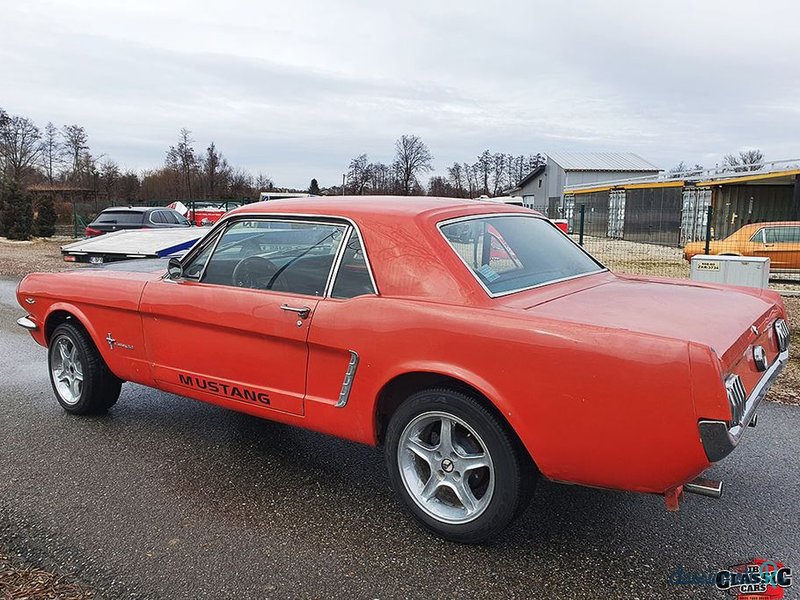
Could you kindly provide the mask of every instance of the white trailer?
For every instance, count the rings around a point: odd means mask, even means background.
[[[188,251],[194,244],[209,232],[211,228],[199,227],[189,227],[191,228],[122,230],[78,241],[61,247],[61,251],[64,261],[100,264],[117,261],[144,258],[161,258],[181,255]]]

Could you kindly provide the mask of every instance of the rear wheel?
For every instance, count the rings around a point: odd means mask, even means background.
[[[449,540],[465,543],[479,543],[498,535],[526,507],[537,477],[535,468],[519,442],[507,430],[497,417],[472,397],[451,389],[431,389],[412,395],[394,412],[387,431],[386,459],[392,485],[414,517],[433,532]]]
[[[59,404],[68,412],[75,414],[88,414],[104,412],[114,405],[120,394],[122,381],[111,373],[88,334],[80,326],[67,322],[58,326],[51,336],[48,352],[49,373],[52,387]]]

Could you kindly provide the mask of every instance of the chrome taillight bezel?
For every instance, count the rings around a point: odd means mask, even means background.
[[[731,374],[725,379],[725,385],[727,396],[731,411],[731,426],[735,426],[740,424],[744,416],[747,398],[746,391],[739,375]]]
[[[778,349],[781,353],[788,349],[790,340],[790,331],[784,319],[777,319],[774,324],[774,329],[776,337]]]

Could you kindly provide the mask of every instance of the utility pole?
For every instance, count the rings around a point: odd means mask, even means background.
[[[345,184],[346,174],[343,174],[342,177],[342,196],[346,195],[345,194]]]

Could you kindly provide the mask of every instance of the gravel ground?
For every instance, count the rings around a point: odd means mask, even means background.
[[[61,257],[60,247],[76,240],[67,237],[51,238],[35,238],[30,241],[12,241],[0,236],[0,277],[7,277],[20,278],[26,274],[34,271],[47,272],[62,271],[75,268],[74,264],[64,262]]]
[[[0,549],[0,598],[7,600],[28,600],[49,599],[70,600],[99,600],[100,596],[95,593],[90,587],[78,582],[71,577],[59,575],[33,566],[23,557],[14,553]]]

